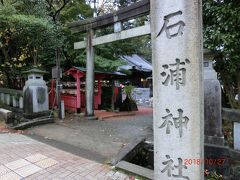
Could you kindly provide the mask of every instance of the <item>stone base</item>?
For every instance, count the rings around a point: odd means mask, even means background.
[[[25,122],[22,118],[21,122],[20,122],[17,124],[16,125],[8,124],[7,127],[11,129],[21,130],[35,126],[49,123],[54,123],[54,119],[48,116],[47,117],[43,117],[30,120],[26,119],[25,118]]]
[[[234,150],[235,149],[230,149],[230,153],[231,161],[230,160],[231,167],[231,171],[232,179],[230,180],[239,180],[240,178],[240,151]]]
[[[30,113],[32,114],[23,113],[23,117],[27,119],[33,119],[46,116],[50,116],[51,112],[52,111],[42,111],[44,112]]]
[[[232,175],[231,180],[239,180],[240,178],[240,166],[234,166],[233,168],[232,166],[231,173]]]
[[[80,117],[84,117],[84,113],[74,113],[74,116]]]
[[[220,174],[223,175],[224,179],[228,179],[228,178],[230,175],[230,162],[229,164],[230,158],[230,154],[229,147],[225,146],[210,144],[205,143],[204,147],[205,165],[204,169],[208,169],[210,171],[215,171]],[[220,159],[224,159],[224,163],[222,164],[217,164],[216,162]],[[211,158],[213,161],[213,163],[208,162]],[[215,164],[214,162],[215,160]]]
[[[223,136],[221,137],[215,136],[211,136],[205,135],[204,138],[204,142],[207,144],[212,144],[216,145],[225,146],[226,144]]]
[[[0,108],[0,121],[3,120],[6,122],[4,123],[11,123],[13,119],[13,115],[12,111],[7,110],[3,108]]]
[[[96,116],[85,116],[84,119],[87,120],[98,120],[98,117]]]
[[[23,113],[23,109],[18,108],[9,106],[4,104],[2,104],[0,105],[2,109],[3,108],[11,111],[14,113],[21,113],[22,114]]]
[[[116,168],[127,171],[131,173],[136,174],[144,178],[144,179],[148,179],[153,180],[154,178],[154,171],[150,169],[142,167],[142,166],[137,165],[130,163],[126,161],[120,161],[117,165],[116,163]]]

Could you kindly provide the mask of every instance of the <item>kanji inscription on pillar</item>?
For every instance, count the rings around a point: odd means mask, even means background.
[[[162,117],[162,121],[163,119],[164,121],[159,128],[166,128],[166,134],[170,134],[171,133],[170,130],[171,126],[175,125],[174,126],[176,130],[177,128],[179,131],[179,137],[181,138],[183,134],[183,128],[186,128],[187,130],[187,125],[189,121],[189,118],[187,116],[183,116],[183,110],[181,109],[176,110],[178,111],[178,116],[174,117],[172,113],[171,113],[169,109],[166,109],[166,111],[168,114],[166,116]]]
[[[172,17],[182,15],[182,11],[176,11],[178,12],[171,13],[165,16],[164,17],[164,23],[160,31],[157,36],[157,37],[161,35],[164,31],[166,34],[166,36],[169,40],[170,39],[177,36],[182,35],[183,35],[183,31],[184,29],[185,23],[181,20],[175,23],[169,25],[171,18],[174,18]],[[177,27],[178,27],[178,29],[176,33],[171,33],[170,30],[176,27]]]
[[[165,64],[161,66],[165,69],[163,70],[165,71],[161,72],[161,76],[165,78],[163,82],[161,83],[166,86],[173,85],[177,86],[176,87],[176,90],[179,90],[180,88],[180,86],[185,86],[186,82],[186,76],[187,70],[186,65],[191,63],[190,62],[187,58],[186,60],[181,62],[180,59],[176,58],[175,63],[171,64]]]
[[[191,179],[187,176],[184,176],[182,171],[187,169],[187,166],[183,164],[183,162],[182,158],[178,158],[178,162],[176,166],[176,164],[174,164],[174,160],[168,155],[166,155],[166,158],[167,160],[161,163],[165,166],[163,170],[161,170],[161,173],[167,173],[167,176],[170,177],[181,179],[185,179],[189,180]]]

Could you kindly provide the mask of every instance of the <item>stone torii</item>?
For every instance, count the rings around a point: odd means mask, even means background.
[[[69,24],[72,33],[76,33],[87,32],[87,37],[85,41],[78,42],[74,43],[74,49],[81,49],[86,48],[87,52],[86,94],[86,116],[94,116],[93,106],[94,78],[94,46],[130,38],[151,34],[152,44],[153,78],[153,95],[154,99],[153,106],[153,117],[154,121],[153,125],[154,133],[154,180],[180,179],[203,180],[204,164],[204,146],[203,142],[204,132],[203,128],[204,122],[203,106],[202,53],[202,0],[143,0],[128,7],[119,10],[114,13],[105,15],[90,19],[74,22]],[[116,28],[114,33],[98,37],[94,37],[94,30],[113,25],[118,28],[121,22],[148,14],[150,14],[151,20],[151,24],[149,24],[131,29],[123,30]]]
[[[86,41],[83,41],[74,43],[74,49],[82,49],[86,48],[87,56],[87,61],[86,84],[86,116],[93,116],[94,114],[93,106],[94,92],[94,46],[130,38],[150,34],[150,25],[147,25],[123,31],[120,29],[115,33],[95,38],[93,38],[93,31],[97,29],[112,25],[119,26],[121,22],[138,17],[149,14],[150,10],[150,0],[145,0],[138,3],[136,3],[131,6],[122,9],[114,13],[105,15],[90,19],[74,22],[69,24],[72,33],[80,33],[87,32],[87,36]]]

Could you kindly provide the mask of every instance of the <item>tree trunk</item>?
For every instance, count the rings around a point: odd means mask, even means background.
[[[9,51],[4,47],[0,48],[2,49],[2,52],[4,56],[4,62],[9,62],[10,61],[10,57],[8,53]]]
[[[4,56],[4,63],[9,62],[10,62],[10,57],[8,53],[8,50],[4,47],[1,48],[1,49]],[[5,69],[2,71],[5,73],[7,82],[6,81],[6,86],[9,87],[10,87],[11,83],[11,78],[10,77],[11,75],[9,71]]]

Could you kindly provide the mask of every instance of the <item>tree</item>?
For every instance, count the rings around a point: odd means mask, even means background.
[[[237,93],[239,98],[240,98],[240,40],[240,1],[230,0],[205,0],[203,4],[204,32],[204,46],[213,51],[217,53],[216,58],[215,68],[218,73],[225,92],[228,98],[230,104],[232,108],[240,108],[240,99],[238,101],[235,98]]]
[[[80,64],[79,63],[79,59],[76,58],[80,55],[79,51],[74,50],[73,45],[77,40],[78,39],[82,37],[82,39],[84,35],[74,34],[73,35],[67,25],[70,22],[87,18],[92,16],[93,12],[89,5],[85,4],[85,0],[44,0],[46,6],[47,12],[48,15],[51,19],[59,28],[62,33],[63,44],[60,46],[64,59],[61,63],[64,68],[69,68],[77,64],[74,63]]]
[[[128,55],[137,54],[142,55],[148,59],[151,60],[151,40],[150,35],[149,35],[138,38],[133,38],[97,46],[95,47],[96,61],[97,63],[95,64],[97,68],[99,68],[98,64],[102,69],[101,65],[105,64],[109,64],[110,65],[110,69],[114,69],[111,62],[113,62],[115,68],[116,70],[117,65],[121,65],[120,57],[124,55]],[[98,7],[97,13],[98,15],[102,15],[110,13],[113,13],[117,9],[125,7],[133,3],[137,2],[137,0],[104,0]],[[124,30],[132,28],[139,26],[144,25],[145,21],[149,21],[149,19],[146,15],[142,17],[123,22],[122,25],[122,29]],[[107,34],[113,33],[113,26],[109,27],[106,27],[103,29],[98,30],[94,33],[98,36],[101,36]],[[108,67],[103,67],[106,68]]]
[[[20,2],[22,3],[11,5],[6,2],[0,6],[0,25],[1,23],[0,32],[0,59],[1,65],[0,69],[5,75],[5,85],[13,88],[16,84],[16,78],[19,78],[21,71],[25,68],[31,66],[40,66],[50,60],[44,58],[49,55],[49,51],[52,51],[60,42],[58,37],[56,36],[60,33],[52,22],[45,18],[36,17],[36,16],[27,14],[26,12],[18,12],[17,9],[21,7],[21,5],[24,1]]]

